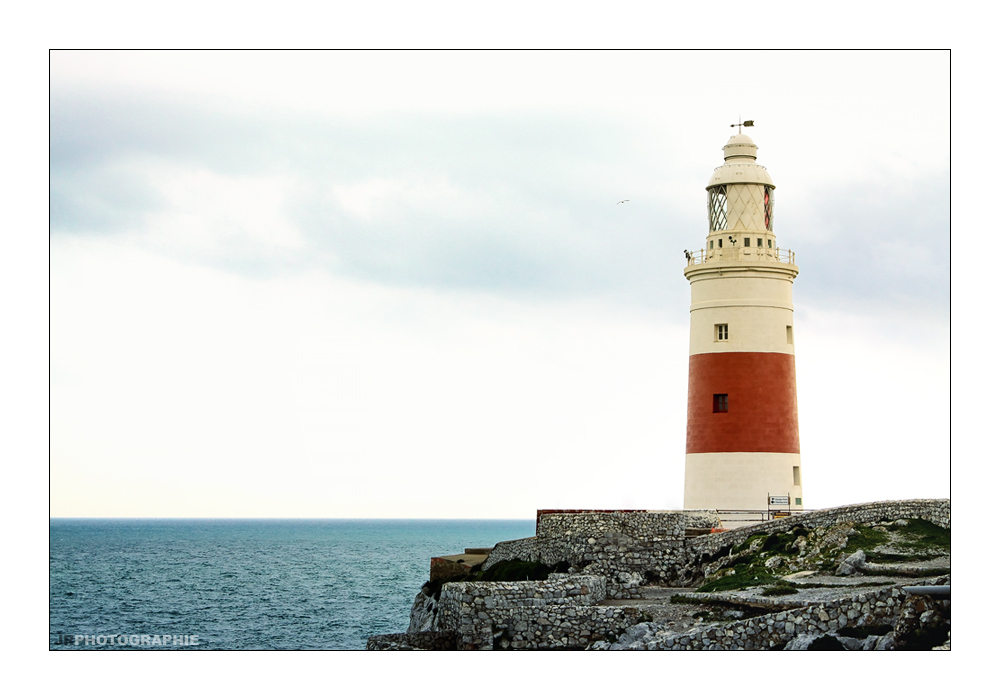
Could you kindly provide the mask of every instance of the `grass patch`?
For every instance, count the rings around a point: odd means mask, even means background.
[[[950,548],[950,530],[921,519],[910,519],[905,526],[890,525],[886,528],[899,535],[905,540],[926,547],[933,547]]]
[[[764,535],[756,535],[748,538],[742,542],[735,545],[731,548],[730,553],[731,555],[735,555],[748,549],[749,549],[752,544],[757,541],[763,540],[768,536]]]
[[[797,525],[791,531],[757,535],[750,537],[730,549],[730,555],[735,555],[748,549],[756,542],[763,541],[757,553],[783,554],[792,550],[792,545],[800,536],[809,537],[810,531],[801,525]]]
[[[859,534],[849,536],[848,546],[852,548],[861,549],[865,550],[867,555],[867,551],[876,547],[889,541],[887,533],[862,526],[856,526],[855,529]]]
[[[766,537],[761,548],[761,553],[782,554],[792,551],[792,546],[797,539],[801,536],[808,536],[810,532],[801,526],[797,526],[789,532],[773,533]]]
[[[760,563],[741,560],[732,563],[727,569],[734,569],[734,573],[723,576],[698,588],[696,592],[714,592],[736,590],[767,584],[777,580],[775,576],[771,574]]]

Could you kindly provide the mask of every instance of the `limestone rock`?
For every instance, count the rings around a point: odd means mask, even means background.
[[[874,650],[880,651],[889,650],[895,650],[895,639],[892,633],[887,634],[878,638],[877,642],[874,647]]]
[[[835,572],[836,576],[852,575],[865,564],[865,554],[863,550],[859,549],[843,560],[838,568]]]
[[[617,581],[624,587],[628,588],[637,587],[641,585],[643,581],[643,575],[637,572],[621,571],[616,574]]]
[[[407,634],[430,631],[435,629],[434,625],[437,615],[437,603],[432,596],[427,595],[424,588],[418,593],[411,609],[409,626],[407,630]]]
[[[619,637],[617,641],[608,647],[609,650],[630,650],[645,649],[647,639],[652,639],[654,635],[648,623],[640,623],[626,629],[624,633]]]
[[[838,635],[833,636],[844,646],[846,650],[863,650],[867,638],[863,639],[859,639],[850,637],[846,637]]]
[[[785,645],[784,650],[793,651],[802,651],[807,650],[810,644],[814,641],[819,638],[820,635],[816,634],[799,634]]]

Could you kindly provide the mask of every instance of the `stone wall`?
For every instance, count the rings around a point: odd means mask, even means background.
[[[602,606],[596,605],[606,597],[606,582],[601,576],[553,574],[545,581],[499,582],[452,582],[442,586],[436,623],[437,628],[457,631],[457,648],[486,650],[496,648],[537,649],[583,648],[596,639],[614,639],[641,618],[641,613],[633,608]]]
[[[607,577],[608,597],[621,599],[638,598],[638,588],[643,582],[658,581],[666,585],[690,585],[701,578],[701,563],[755,535],[788,531],[800,525],[812,528],[848,521],[857,523],[891,521],[903,518],[921,518],[943,527],[950,527],[950,500],[945,499],[882,502],[854,505],[814,512],[808,512],[724,532],[684,538],[683,530],[712,524],[713,515],[704,511],[684,512],[561,513],[544,514],[539,518],[538,534],[532,538],[499,543],[483,565],[486,570],[500,561],[519,560],[552,564],[565,561],[581,568],[581,572]]]
[[[641,584],[658,581],[666,585],[686,585],[699,577],[712,560],[754,535],[786,532],[798,526],[825,528],[840,522],[871,523],[920,518],[950,529],[950,500],[915,500],[871,503],[806,513],[719,533],[684,538],[684,529],[713,527],[718,521],[709,513],[620,512],[540,513],[536,537],[497,544],[482,568],[487,569],[500,561],[519,560],[554,564],[565,560],[580,569],[571,575],[553,574],[545,581],[495,582],[456,582],[443,584],[432,631],[454,633],[453,642],[437,635],[425,640],[414,635],[384,635],[369,641],[369,648],[444,648],[441,643],[459,649],[540,649],[581,648],[598,639],[612,640],[640,620],[643,614],[634,607],[598,605],[607,598],[638,598]],[[899,587],[859,593],[853,597],[705,628],[689,634],[649,638],[649,645],[629,648],[684,649],[767,649],[783,644],[799,635],[831,633],[843,627],[884,624],[898,614],[904,595]]]
[[[580,568],[582,573],[607,577],[608,597],[622,599],[637,597],[637,589],[643,582],[645,572],[650,572],[651,576],[666,581],[676,577],[675,561],[686,561],[683,539],[663,540],[650,543],[614,532],[608,532],[599,538],[580,536],[566,536],[558,538],[531,538],[497,544],[492,555],[484,565],[484,569],[501,561],[516,560],[539,562],[550,565],[566,561]]]
[[[727,550],[755,535],[785,532],[800,526],[809,528],[828,527],[841,522],[862,523],[892,521],[899,519],[920,518],[944,528],[950,528],[950,499],[921,499],[904,501],[891,501],[852,505],[812,512],[808,512],[723,532],[706,535],[688,540],[686,550],[694,557],[712,556],[722,550]]]
[[[628,537],[650,542],[683,538],[687,528],[710,528],[719,526],[719,520],[715,512],[705,511],[605,511],[577,512],[541,511],[537,519],[536,538],[574,537],[599,538],[613,532]]]
[[[801,635],[821,636],[825,634],[833,634],[846,627],[893,625],[907,597],[900,585],[855,594],[848,598],[773,613],[720,625],[708,626],[685,633],[659,636],[652,630],[629,645],[628,649],[661,650],[764,650],[784,647],[788,642]]]
[[[484,571],[500,561],[518,560],[538,562],[550,565],[565,561],[583,568],[583,572],[606,577],[608,581],[608,597],[622,599],[638,597],[637,590],[645,574],[667,581],[676,575],[675,561],[684,561],[685,531],[691,528],[707,529],[720,526],[717,514],[709,511],[628,511],[550,512],[540,511],[535,537],[498,543],[483,566]]]

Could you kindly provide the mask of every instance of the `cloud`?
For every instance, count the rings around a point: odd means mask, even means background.
[[[776,216],[776,227],[792,240],[802,274],[796,284],[799,299],[813,305],[865,315],[874,315],[894,311],[946,320],[949,312],[950,260],[950,215],[949,178],[947,172],[930,172],[902,182],[897,178],[872,179],[840,186],[826,185],[810,193],[807,200],[794,207],[787,217],[781,217],[781,209]]]
[[[613,153],[636,153],[638,145],[623,124],[554,115],[428,118],[391,116],[362,122],[342,119],[321,123],[302,119],[279,122],[156,103],[132,97],[102,102],[76,97],[53,103],[53,229],[56,234],[128,234],[143,238],[162,251],[252,273],[271,267],[323,265],[330,271],[382,283],[564,295],[613,294],[664,301],[660,292],[668,243],[679,261],[680,226],[670,233],[669,202],[638,173],[632,173]],[[285,240],[293,240],[292,228],[307,242],[295,255],[274,256],[266,246],[243,246],[233,260],[223,260],[208,240],[237,236],[257,241],[270,226]],[[269,193],[257,186],[268,180],[282,183]],[[616,208],[622,197],[633,201]],[[173,246],[160,245],[169,235]]]
[[[240,111],[233,104],[196,103],[149,93],[65,91],[53,96],[52,205],[54,235],[128,235],[160,253],[247,275],[293,274],[309,268],[392,286],[491,291],[541,299],[598,297],[644,308],[679,322],[686,314],[681,249],[702,246],[705,237],[704,182],[718,160],[711,150],[694,159],[691,146],[657,137],[659,126],[617,115],[544,110],[474,114],[383,113],[363,116],[292,114],[275,109]],[[801,300],[868,313],[874,308],[944,317],[948,310],[948,172],[928,168],[901,177],[890,156],[876,156],[872,171],[860,163],[814,168],[811,157],[795,162],[779,147],[775,153],[784,172],[771,171],[779,186],[777,228],[779,245],[794,249],[803,272],[796,284]]]
[[[797,340],[804,469],[812,506],[899,495],[899,475],[909,468],[914,496],[941,496],[947,446],[946,395],[948,363],[947,146],[947,60],[888,60],[914,70],[886,84],[870,66],[881,62],[879,53],[778,61],[762,93],[756,81],[720,98],[711,68],[730,69],[741,55],[684,56],[671,74],[672,54],[629,54],[627,76],[601,53],[582,62],[604,65],[596,81],[569,56],[546,68],[544,56],[520,56],[519,73],[506,74],[507,54],[491,57],[485,75],[469,64],[445,75],[504,77],[478,84],[474,103],[441,76],[410,66],[402,103],[396,99],[398,55],[379,57],[381,74],[360,57],[351,90],[320,72],[292,80],[301,92],[282,90],[282,70],[270,70],[262,90],[236,54],[156,58],[152,73],[103,53],[107,69],[68,80],[54,60],[51,129],[52,512],[63,515],[530,516],[537,507],[681,507],[689,298],[681,250],[701,247],[707,232],[704,188],[725,139],[719,114],[744,98],[758,106],[760,154],[778,186],[777,240],[797,252]],[[920,126],[902,118],[930,95]],[[813,126],[833,114],[839,138]],[[130,84],[104,80],[124,64]],[[919,409],[883,414],[884,401]],[[298,107],[315,95],[323,109]],[[490,498],[468,501],[470,487]],[[194,77],[202,59],[215,67]]]

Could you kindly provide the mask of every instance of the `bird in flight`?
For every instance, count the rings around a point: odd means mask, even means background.
[[[616,203],[616,205],[619,204],[630,201],[631,200],[625,199],[627,200],[622,200]]]

